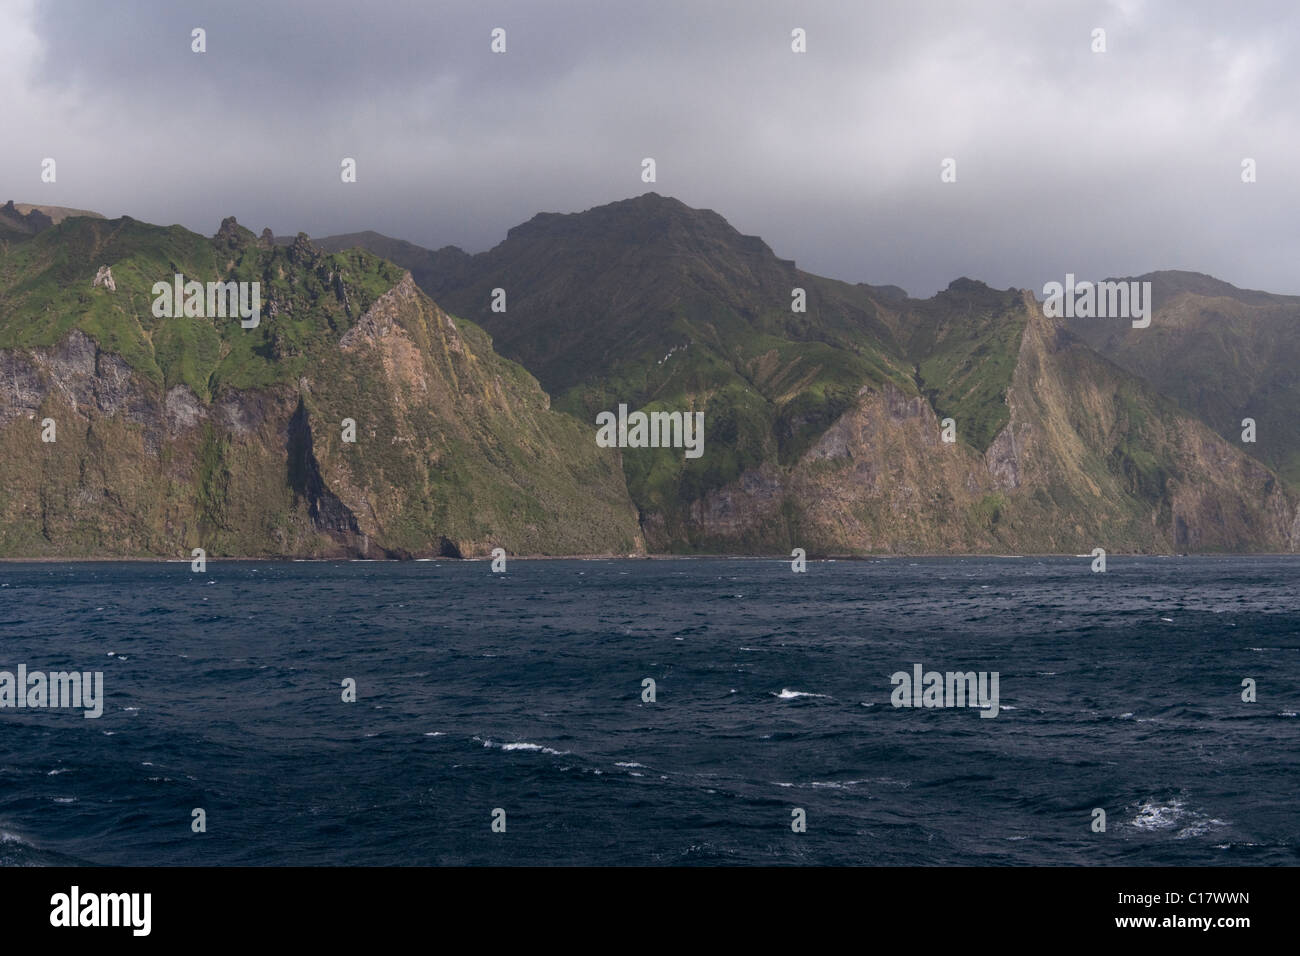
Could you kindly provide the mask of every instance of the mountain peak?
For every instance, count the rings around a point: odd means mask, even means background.
[[[757,256],[777,262],[775,255],[760,237],[743,235],[715,210],[694,208],[673,197],[648,192],[641,195],[593,207],[578,213],[539,213],[526,222],[509,230],[503,246],[539,242],[579,243],[588,246],[635,248],[672,254],[712,257],[719,255]],[[779,260],[786,267],[793,268],[793,261]]]
[[[49,215],[34,207],[27,207],[27,211],[18,208],[12,199],[0,208],[0,236],[27,236],[34,235],[51,227],[55,222]]]
[[[289,257],[290,261],[296,264],[312,263],[319,257],[320,251],[311,241],[308,235],[303,232],[299,232],[290,244]]]
[[[231,246],[240,246],[250,242],[256,241],[257,237],[253,232],[239,225],[234,215],[223,219],[218,230],[214,236],[215,240]]]

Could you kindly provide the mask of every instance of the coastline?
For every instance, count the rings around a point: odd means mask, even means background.
[[[633,560],[656,561],[679,560],[718,560],[791,561],[790,554],[666,553],[642,554],[506,554],[510,561],[598,561]],[[995,559],[1092,558],[1091,554],[1057,553],[1032,553],[1016,554],[971,552],[906,553],[883,552],[876,554],[806,556],[806,562],[959,559]],[[446,562],[453,563],[492,562],[491,555],[464,557],[379,558],[268,556],[208,556],[208,562],[345,563],[378,563],[389,564]],[[106,556],[64,556],[0,557],[0,564],[148,563],[190,564],[191,558],[155,556]],[[1107,552],[1107,557],[1168,558],[1300,557],[1300,552],[1200,552],[1190,553],[1146,552]]]

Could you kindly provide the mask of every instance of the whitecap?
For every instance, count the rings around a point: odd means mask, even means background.
[[[1226,821],[1215,819],[1198,819],[1185,827],[1176,835],[1176,839],[1183,839],[1200,836],[1228,825]]]
[[[1175,797],[1165,803],[1149,800],[1141,804],[1132,824],[1135,828],[1148,831],[1164,831],[1179,828],[1176,838],[1181,839],[1203,835],[1208,832],[1228,825],[1227,821],[1211,818],[1202,812],[1187,809],[1182,799]]]
[[[824,698],[830,695],[819,694],[808,692],[794,691],[784,687],[779,694],[773,693],[770,694],[784,700],[794,699],[802,697],[809,697]]]
[[[812,781],[808,786],[817,789],[834,789],[839,790],[846,789],[853,786],[868,782],[865,780],[850,780],[841,782],[831,781]]]
[[[1131,823],[1136,828],[1149,831],[1169,829],[1177,825],[1178,821],[1185,816],[1184,805],[1181,800],[1175,799],[1166,804],[1161,804],[1154,801],[1143,802]]]
[[[483,740],[475,736],[473,739],[481,742],[485,748],[496,748],[508,752],[518,751],[531,752],[539,752],[551,755],[564,755],[570,753],[566,751],[560,751],[534,743],[526,742],[497,743],[489,739]]]

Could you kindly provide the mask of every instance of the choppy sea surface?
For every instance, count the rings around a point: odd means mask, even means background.
[[[503,575],[484,562],[210,562],[204,574],[183,563],[0,564],[0,671],[103,671],[105,703],[99,720],[75,710],[0,709],[0,863],[6,865],[849,864],[853,865],[1300,864],[1300,559],[1280,557],[1111,558],[1105,574],[1091,573],[1090,558],[964,558],[812,562],[798,575],[787,561],[740,559],[510,561]],[[998,672],[1000,713],[990,720],[973,708],[894,708],[891,675],[920,663],[925,670]],[[193,809],[204,809],[207,832],[192,832]],[[1256,681],[1256,702],[1242,701],[1244,679]],[[1092,831],[1096,807],[1106,811],[1106,832]],[[357,701],[343,702],[344,680],[356,681]],[[655,680],[655,702],[643,701],[644,679]],[[791,829],[796,808],[806,817],[806,833]],[[505,811],[505,833],[491,828],[496,809]]]

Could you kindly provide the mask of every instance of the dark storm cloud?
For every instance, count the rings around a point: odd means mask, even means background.
[[[15,199],[86,207],[210,232],[230,213],[250,228],[320,235],[371,228],[432,247],[453,243],[477,252],[538,211],[575,211],[651,189],[718,212],[808,269],[855,281],[892,282],[926,295],[960,274],[1036,289],[1067,272],[1098,276],[1178,267],[1210,272],[1242,285],[1298,293],[1295,162],[1300,143],[1292,102],[1299,70],[1297,15],[1290,4],[1003,3],[609,2],[447,3],[407,2],[38,3],[0,0],[0,74],[5,90],[0,180]],[[57,184],[39,183],[39,163],[47,155],[60,163]],[[498,25],[508,30],[508,53],[489,53],[489,31]],[[341,184],[338,165],[344,156],[358,159],[358,183]],[[1242,157],[1258,160],[1258,183],[1240,182]],[[789,51],[794,26],[808,30],[808,53]],[[640,159],[657,159],[658,182],[640,182]],[[940,161],[957,159],[957,183],[940,183]],[[206,28],[208,53],[190,52],[193,27]],[[1090,52],[1092,28],[1107,29],[1107,53]]]

